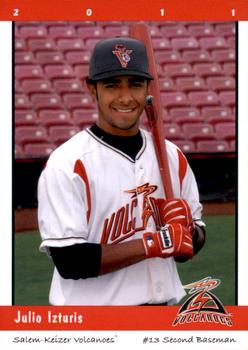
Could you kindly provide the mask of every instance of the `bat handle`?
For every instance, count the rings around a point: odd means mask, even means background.
[[[147,116],[149,127],[152,128],[155,124],[158,118],[158,116],[155,108],[153,104],[147,104],[145,107],[145,111]]]
[[[165,192],[167,198],[173,198],[173,193],[170,173],[169,172],[169,166],[166,166],[166,160],[162,155],[164,151],[165,145],[165,139],[161,137],[160,133],[163,126],[161,122],[162,121],[158,119],[158,115],[156,109],[152,103],[147,103],[145,107],[145,111],[148,119],[149,126],[153,132],[152,134],[154,139],[154,144],[156,151],[157,154],[161,156],[158,157],[158,162],[162,180],[163,185]],[[159,128],[154,126],[158,124],[159,121],[161,125]]]

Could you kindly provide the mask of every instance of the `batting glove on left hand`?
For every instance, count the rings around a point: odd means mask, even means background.
[[[192,258],[193,254],[192,236],[188,229],[182,225],[177,223],[164,226],[160,231],[153,233],[148,232],[143,234],[143,242],[147,257],[149,258],[154,257],[160,257],[165,258],[173,256],[174,257],[182,257],[186,259]]]

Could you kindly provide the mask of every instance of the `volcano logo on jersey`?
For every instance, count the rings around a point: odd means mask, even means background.
[[[124,47],[125,46],[121,44],[117,44],[114,51],[112,51],[114,55],[115,54],[116,55],[120,62],[122,67],[125,68],[127,67],[129,61],[131,60],[130,55],[132,52],[132,50],[130,50]]]
[[[194,322],[208,322],[219,323],[228,326],[232,326],[231,314],[228,314],[220,300],[212,293],[209,291],[220,285],[221,281],[218,279],[212,279],[211,277],[207,277],[199,281],[184,286],[185,289],[190,289],[189,294],[192,294],[181,307],[178,312],[176,318],[173,322],[173,326],[176,326],[182,324]]]
[[[115,244],[120,242],[130,237],[136,233],[144,230],[146,227],[149,219],[152,218],[156,226],[159,226],[159,218],[157,213],[156,208],[155,198],[151,197],[151,194],[157,190],[157,186],[149,183],[144,184],[136,188],[124,191],[130,196],[129,201],[124,205],[120,208],[115,211],[108,217],[104,220],[104,224],[102,230],[102,235],[101,244]],[[142,211],[141,216],[136,217],[136,208],[142,207]]]

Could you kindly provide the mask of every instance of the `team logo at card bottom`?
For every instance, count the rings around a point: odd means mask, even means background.
[[[115,46],[115,50],[111,52],[116,55],[120,62],[122,67],[125,68],[127,67],[129,61],[131,60],[130,55],[132,52],[132,50],[129,50],[122,45],[123,44],[119,44]]]
[[[214,279],[210,277],[207,277],[199,281],[184,286],[184,289],[189,289],[188,295],[189,293],[191,295],[180,308],[175,319],[172,324],[173,326],[177,326],[181,324],[198,322],[217,323],[231,327],[233,325],[232,321],[231,316],[225,309],[223,305],[219,299],[212,293],[210,291],[218,286],[222,282],[218,279]]]

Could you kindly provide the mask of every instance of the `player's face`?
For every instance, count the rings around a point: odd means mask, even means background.
[[[137,133],[139,125],[139,119],[145,106],[145,98],[147,94],[147,80],[140,77],[130,76],[119,76],[121,77],[108,78],[97,82],[96,88],[92,85],[89,86],[90,92],[97,98],[99,115],[97,125],[105,131],[114,135],[127,136],[135,135]]]

